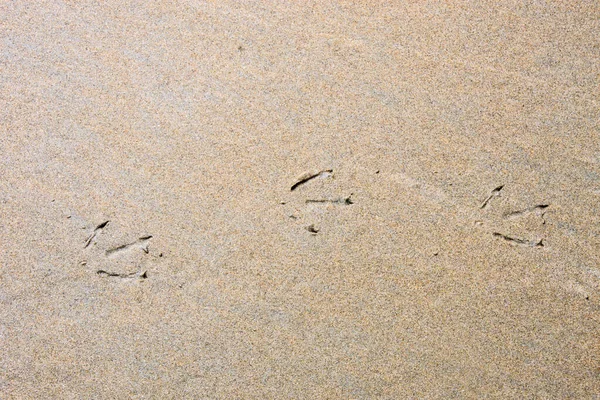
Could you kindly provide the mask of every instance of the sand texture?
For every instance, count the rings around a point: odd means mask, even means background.
[[[19,1],[0,3],[0,399],[600,399],[600,3],[593,1],[228,2]]]

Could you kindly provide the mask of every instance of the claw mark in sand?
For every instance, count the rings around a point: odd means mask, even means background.
[[[543,238],[538,241],[529,241],[524,239],[508,236],[494,231],[493,236],[496,237],[501,238],[514,244],[526,246],[531,247],[542,247],[544,246],[543,242]]]
[[[325,170],[322,170],[318,172],[307,172],[303,173],[300,177],[298,177],[296,182],[292,185],[290,190],[293,191],[299,187],[301,185],[309,181],[318,177],[331,177],[333,173],[333,169],[329,169]]]
[[[321,230],[314,224],[312,224],[306,227],[306,228],[311,234],[315,235]]]
[[[547,208],[549,207],[549,204],[541,204],[539,205],[538,205],[521,210],[516,211],[507,213],[504,214],[504,217],[508,219],[514,218],[526,215],[530,213],[535,213],[541,217],[543,220]]]
[[[309,199],[305,200],[306,205],[307,204],[312,203],[327,203],[338,204],[349,205],[354,204],[354,202],[351,198],[352,194],[351,195],[344,198],[328,199]]]
[[[500,185],[492,190],[490,194],[484,201],[481,205],[480,208],[481,209],[485,208],[489,203],[492,199],[492,198],[496,197],[500,195],[500,191],[503,189],[504,185]]]
[[[100,223],[102,224],[97,225],[93,232],[92,232],[86,240],[84,247],[85,248],[87,248],[98,233],[99,232],[108,225],[109,221],[107,219],[107,221]]]
[[[103,270],[98,270],[97,273],[98,275],[110,277],[129,278],[131,278],[138,277],[142,279],[146,279],[147,277],[147,273],[146,271],[142,272],[120,273],[111,272]]]
[[[149,241],[152,237],[151,235],[140,237],[140,238],[134,242],[113,248],[106,251],[106,256],[110,256],[136,247],[142,249],[147,255],[149,251],[148,249]]]

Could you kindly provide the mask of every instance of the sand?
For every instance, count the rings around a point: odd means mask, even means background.
[[[595,2],[330,2],[15,2],[1,4],[0,16],[0,399],[477,399],[600,399],[600,138],[599,134],[600,6]]]

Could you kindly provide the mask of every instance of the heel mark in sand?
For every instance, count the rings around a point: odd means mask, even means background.
[[[101,223],[95,227],[94,231],[90,234],[86,240],[84,247],[85,248],[87,248],[100,231],[107,226],[110,221],[108,220]]]
[[[544,239],[540,239],[539,241],[531,241],[519,238],[517,238],[506,235],[497,232],[493,232],[493,236],[515,244],[530,247],[544,247],[543,240]]]
[[[328,177],[332,176],[334,170],[330,169],[326,169],[328,170],[322,170],[318,172],[314,173],[315,172],[306,172],[301,175],[293,185],[292,185],[290,190],[293,191],[299,187],[299,186],[304,184],[318,177]]]
[[[480,209],[483,209],[488,206],[488,205],[493,198],[496,197],[500,196],[500,193],[504,186],[505,185],[500,185],[492,190],[490,193],[490,194],[483,202],[480,206]]]

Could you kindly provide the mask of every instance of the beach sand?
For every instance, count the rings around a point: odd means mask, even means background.
[[[526,399],[599,399],[600,387],[600,140],[599,132],[600,6],[594,2],[206,2],[13,2],[0,5],[0,399]]]

